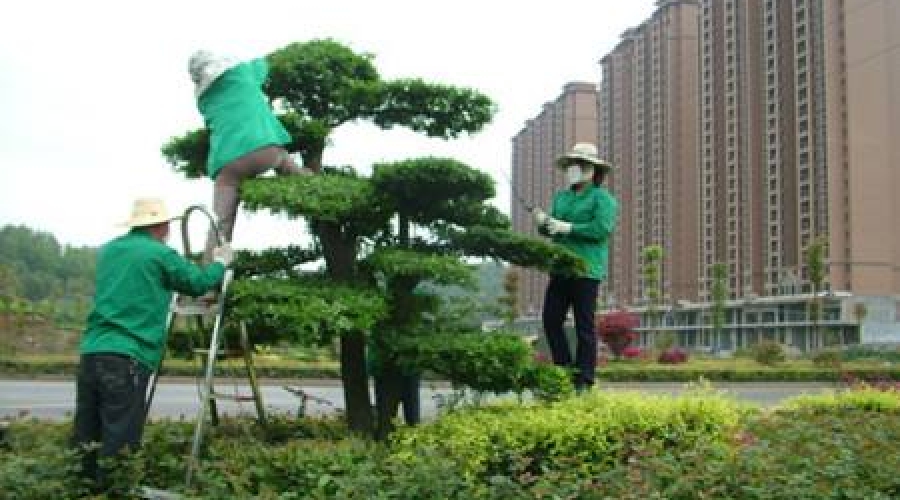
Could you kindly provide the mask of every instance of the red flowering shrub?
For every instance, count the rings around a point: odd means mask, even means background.
[[[595,330],[601,341],[607,345],[611,353],[617,358],[622,358],[625,350],[633,341],[637,339],[637,333],[633,330],[640,325],[640,317],[636,314],[621,310],[611,312],[597,317],[595,325]]]
[[[636,359],[641,358],[643,354],[643,350],[639,347],[635,346],[626,346],[622,351],[622,357],[632,360]]]
[[[687,362],[688,358],[688,353],[683,349],[676,347],[671,347],[661,352],[658,358],[658,363],[669,364],[678,364]]]

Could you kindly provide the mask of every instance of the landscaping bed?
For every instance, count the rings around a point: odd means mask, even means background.
[[[884,499],[900,497],[900,450],[900,392],[864,389],[797,398],[766,412],[703,389],[677,397],[629,393],[608,394],[600,391],[554,403],[520,405],[511,401],[486,407],[457,409],[429,424],[400,430],[389,442],[381,443],[347,435],[341,420],[275,418],[266,430],[246,420],[228,420],[210,430],[209,444],[190,490],[183,487],[185,457],[189,454],[192,428],[188,421],[162,421],[149,425],[143,449],[120,465],[115,498],[127,498],[136,484],[180,492],[187,498],[340,499],[533,499],[568,498],[591,499],[680,499],[713,498],[768,499]],[[0,489],[10,498],[82,498],[86,487],[76,479],[78,462],[67,446],[70,423],[14,422],[0,451]]]
[[[874,381],[889,380],[900,380],[900,363],[863,360],[848,362],[833,366],[821,366],[807,360],[794,360],[771,366],[763,365],[747,359],[728,359],[724,360],[694,360],[679,364],[662,364],[651,362],[627,361],[614,361],[598,367],[597,378],[602,381],[619,382],[685,382],[703,379],[713,381],[746,382],[782,381],[787,382],[841,382],[849,379]],[[73,376],[77,364],[77,358],[73,356],[22,356],[14,358],[0,358],[0,377]],[[288,378],[340,378],[339,365],[332,361],[302,361],[257,357],[254,362],[259,377],[283,379]],[[168,359],[164,361],[163,376],[196,376],[203,369],[200,360]],[[242,375],[243,365],[239,360],[231,359],[218,362],[216,366],[225,375]]]

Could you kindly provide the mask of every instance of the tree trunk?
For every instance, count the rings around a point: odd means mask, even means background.
[[[341,338],[341,374],[344,390],[345,404],[348,426],[353,431],[371,434],[374,428],[374,419],[369,389],[365,358],[366,343],[364,334],[360,332],[346,335]],[[322,244],[328,275],[338,282],[352,283],[356,277],[356,237],[344,235],[339,224],[318,221],[315,225]]]
[[[303,166],[317,173],[321,172],[322,164],[323,150],[318,150],[308,151],[302,155],[304,164]]]
[[[368,378],[365,363],[365,336],[361,333],[348,334],[341,338],[341,373],[344,390],[345,403],[348,426],[350,430],[371,435],[373,431],[373,416],[369,393]]]

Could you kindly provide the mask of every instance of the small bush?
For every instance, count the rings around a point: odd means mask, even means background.
[[[676,347],[671,347],[661,352],[658,358],[658,362],[664,364],[678,364],[687,362],[689,357],[686,350]]]
[[[602,342],[608,346],[609,350],[616,358],[620,358],[624,355],[624,351],[633,341],[637,339],[637,334],[635,330],[640,324],[640,318],[637,314],[628,312],[624,311],[614,311],[597,317],[595,323],[595,329]]]
[[[841,354],[839,351],[831,349],[824,350],[821,350],[813,354],[812,359],[813,364],[818,367],[833,368],[838,368],[841,364]]]
[[[753,359],[759,363],[768,366],[774,366],[786,360],[786,355],[784,346],[777,342],[767,340],[763,340],[753,346],[752,349]]]
[[[621,357],[628,360],[636,360],[641,358],[644,352],[640,347],[634,346],[628,346],[623,349],[621,353]]]

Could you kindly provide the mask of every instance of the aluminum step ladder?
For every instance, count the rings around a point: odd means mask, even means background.
[[[198,464],[207,414],[213,426],[219,422],[216,400],[227,400],[239,402],[254,401],[257,418],[262,425],[266,424],[265,410],[253,360],[253,351],[247,332],[245,323],[240,322],[240,348],[242,360],[251,391],[249,395],[219,391],[215,389],[216,361],[227,353],[223,347],[223,332],[227,313],[226,298],[229,287],[233,279],[233,271],[227,268],[218,290],[216,303],[210,303],[173,294],[167,321],[167,340],[175,328],[177,318],[192,318],[200,331],[210,331],[209,342],[207,349],[193,349],[193,355],[203,357],[202,371],[204,375],[199,391],[200,402],[196,416],[191,452],[187,466],[185,483],[189,487]],[[188,222],[191,215],[198,212],[207,216],[211,227],[215,232],[219,245],[224,241],[213,216],[202,206],[196,205],[188,208],[181,218],[181,224],[184,254],[190,258],[191,250],[188,232]],[[148,392],[146,412],[149,413],[163,361],[155,374]],[[209,330],[209,318],[213,318],[211,330]]]

